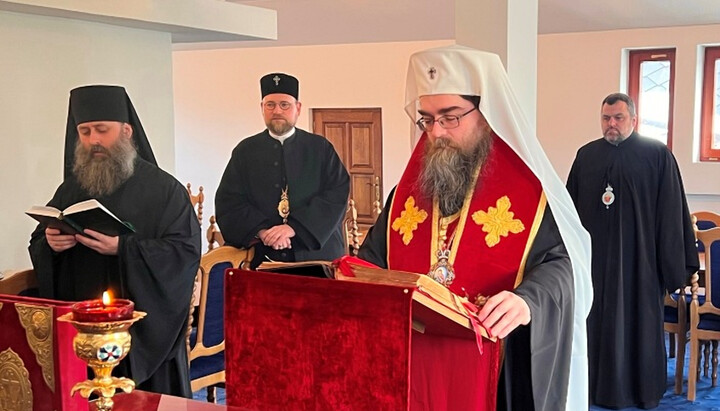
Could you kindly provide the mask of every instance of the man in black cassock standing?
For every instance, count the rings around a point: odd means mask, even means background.
[[[190,299],[201,252],[200,227],[185,188],[170,175],[158,167],[141,123],[124,88],[115,86],[86,86],[71,90],[66,135],[64,180],[48,204],[61,210],[79,201],[95,198],[115,215],[134,226],[135,232],[118,236],[108,236],[92,230],[85,230],[83,235],[70,235],[40,224],[32,234],[29,251],[38,279],[41,296],[63,300],[98,299],[106,289],[117,298],[126,298],[135,302],[136,309],[147,312],[147,317],[130,328],[134,346],[126,358],[115,368],[115,373],[134,379],[138,389],[187,397],[191,397],[185,339]]]
[[[242,140],[234,149],[217,191],[215,201],[217,220],[226,243],[238,247],[255,247],[255,255],[250,267],[255,268],[264,260],[283,261],[332,260],[346,253],[342,221],[345,214],[349,191],[349,175],[331,143],[322,136],[310,133],[295,127],[301,107],[298,97],[299,82],[295,77],[282,73],[269,73],[260,79],[262,97],[261,108],[267,129],[260,133]]]
[[[567,186],[583,224],[592,236],[592,277],[594,289],[594,301],[588,320],[590,400],[593,404],[616,409],[635,406],[647,409],[657,407],[666,389],[666,358],[663,331],[663,299],[665,290],[674,290],[686,284],[690,275],[698,269],[698,258],[693,231],[679,168],[673,155],[665,144],[638,135],[634,130],[637,124],[635,105],[626,94],[617,93],[606,96],[601,105],[601,124],[604,136],[580,148],[569,175]]]

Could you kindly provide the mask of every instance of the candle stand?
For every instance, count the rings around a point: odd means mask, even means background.
[[[76,355],[88,364],[94,373],[95,378],[77,383],[72,387],[71,396],[78,390],[83,398],[88,398],[92,393],[96,393],[99,397],[95,402],[98,410],[103,411],[111,410],[113,406],[112,398],[118,388],[129,394],[136,385],[131,379],[123,377],[118,378],[111,375],[113,369],[127,354],[131,347],[131,337],[128,330],[133,323],[145,317],[146,313],[134,310],[131,317],[123,320],[96,322],[75,321],[71,312],[57,318],[58,320],[69,322],[79,331],[72,341]]]

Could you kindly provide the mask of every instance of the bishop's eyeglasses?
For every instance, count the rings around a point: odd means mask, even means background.
[[[282,101],[278,103],[277,103],[273,101],[268,101],[264,103],[263,102],[263,106],[266,111],[272,111],[276,110],[274,109],[279,106],[281,110],[286,111],[292,107],[293,103],[286,101]]]
[[[468,111],[462,114],[458,115],[443,115],[437,118],[423,117],[419,119],[416,123],[419,128],[423,131],[431,131],[435,123],[437,123],[444,129],[453,129],[459,126],[460,119],[477,109],[477,107],[473,107]]]

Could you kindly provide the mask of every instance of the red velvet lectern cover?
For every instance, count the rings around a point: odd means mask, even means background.
[[[31,298],[0,294],[0,323],[2,327],[0,334],[0,409],[35,410],[73,410],[88,409],[87,400],[77,395],[71,398],[70,391],[74,384],[87,378],[87,365],[75,356],[72,341],[77,332],[69,323],[56,321],[57,317],[70,311],[71,303],[37,298]]]
[[[378,284],[265,273],[232,269],[226,271],[225,293],[226,391],[228,405],[240,406],[256,410],[417,410],[412,377],[424,388],[427,382],[415,377],[412,368],[424,360],[413,357],[414,345],[435,341],[443,345],[436,349],[442,352],[452,351],[452,341],[462,341],[471,347],[475,345],[475,335],[469,324],[465,327],[444,317],[413,299],[416,288],[389,284]],[[438,381],[438,386],[474,391],[461,382]],[[440,388],[452,404],[457,390]],[[453,367],[472,368],[472,362],[463,361],[449,364]],[[431,336],[436,333],[440,338],[420,341],[420,336]]]

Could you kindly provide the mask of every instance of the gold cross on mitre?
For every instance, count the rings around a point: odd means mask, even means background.
[[[503,196],[496,201],[496,207],[489,207],[487,212],[481,210],[472,214],[472,218],[475,223],[482,226],[482,231],[488,233],[485,238],[486,243],[488,247],[492,247],[498,244],[501,236],[506,238],[510,232],[516,234],[522,232],[525,228],[521,220],[514,219],[514,213],[510,211],[511,203],[508,196]]]
[[[401,212],[399,217],[394,220],[392,224],[392,229],[402,235],[402,240],[405,245],[409,244],[413,237],[413,231],[417,229],[419,224],[425,221],[429,214],[424,210],[422,210],[415,206],[415,200],[413,196],[409,196],[404,204],[405,210]]]

